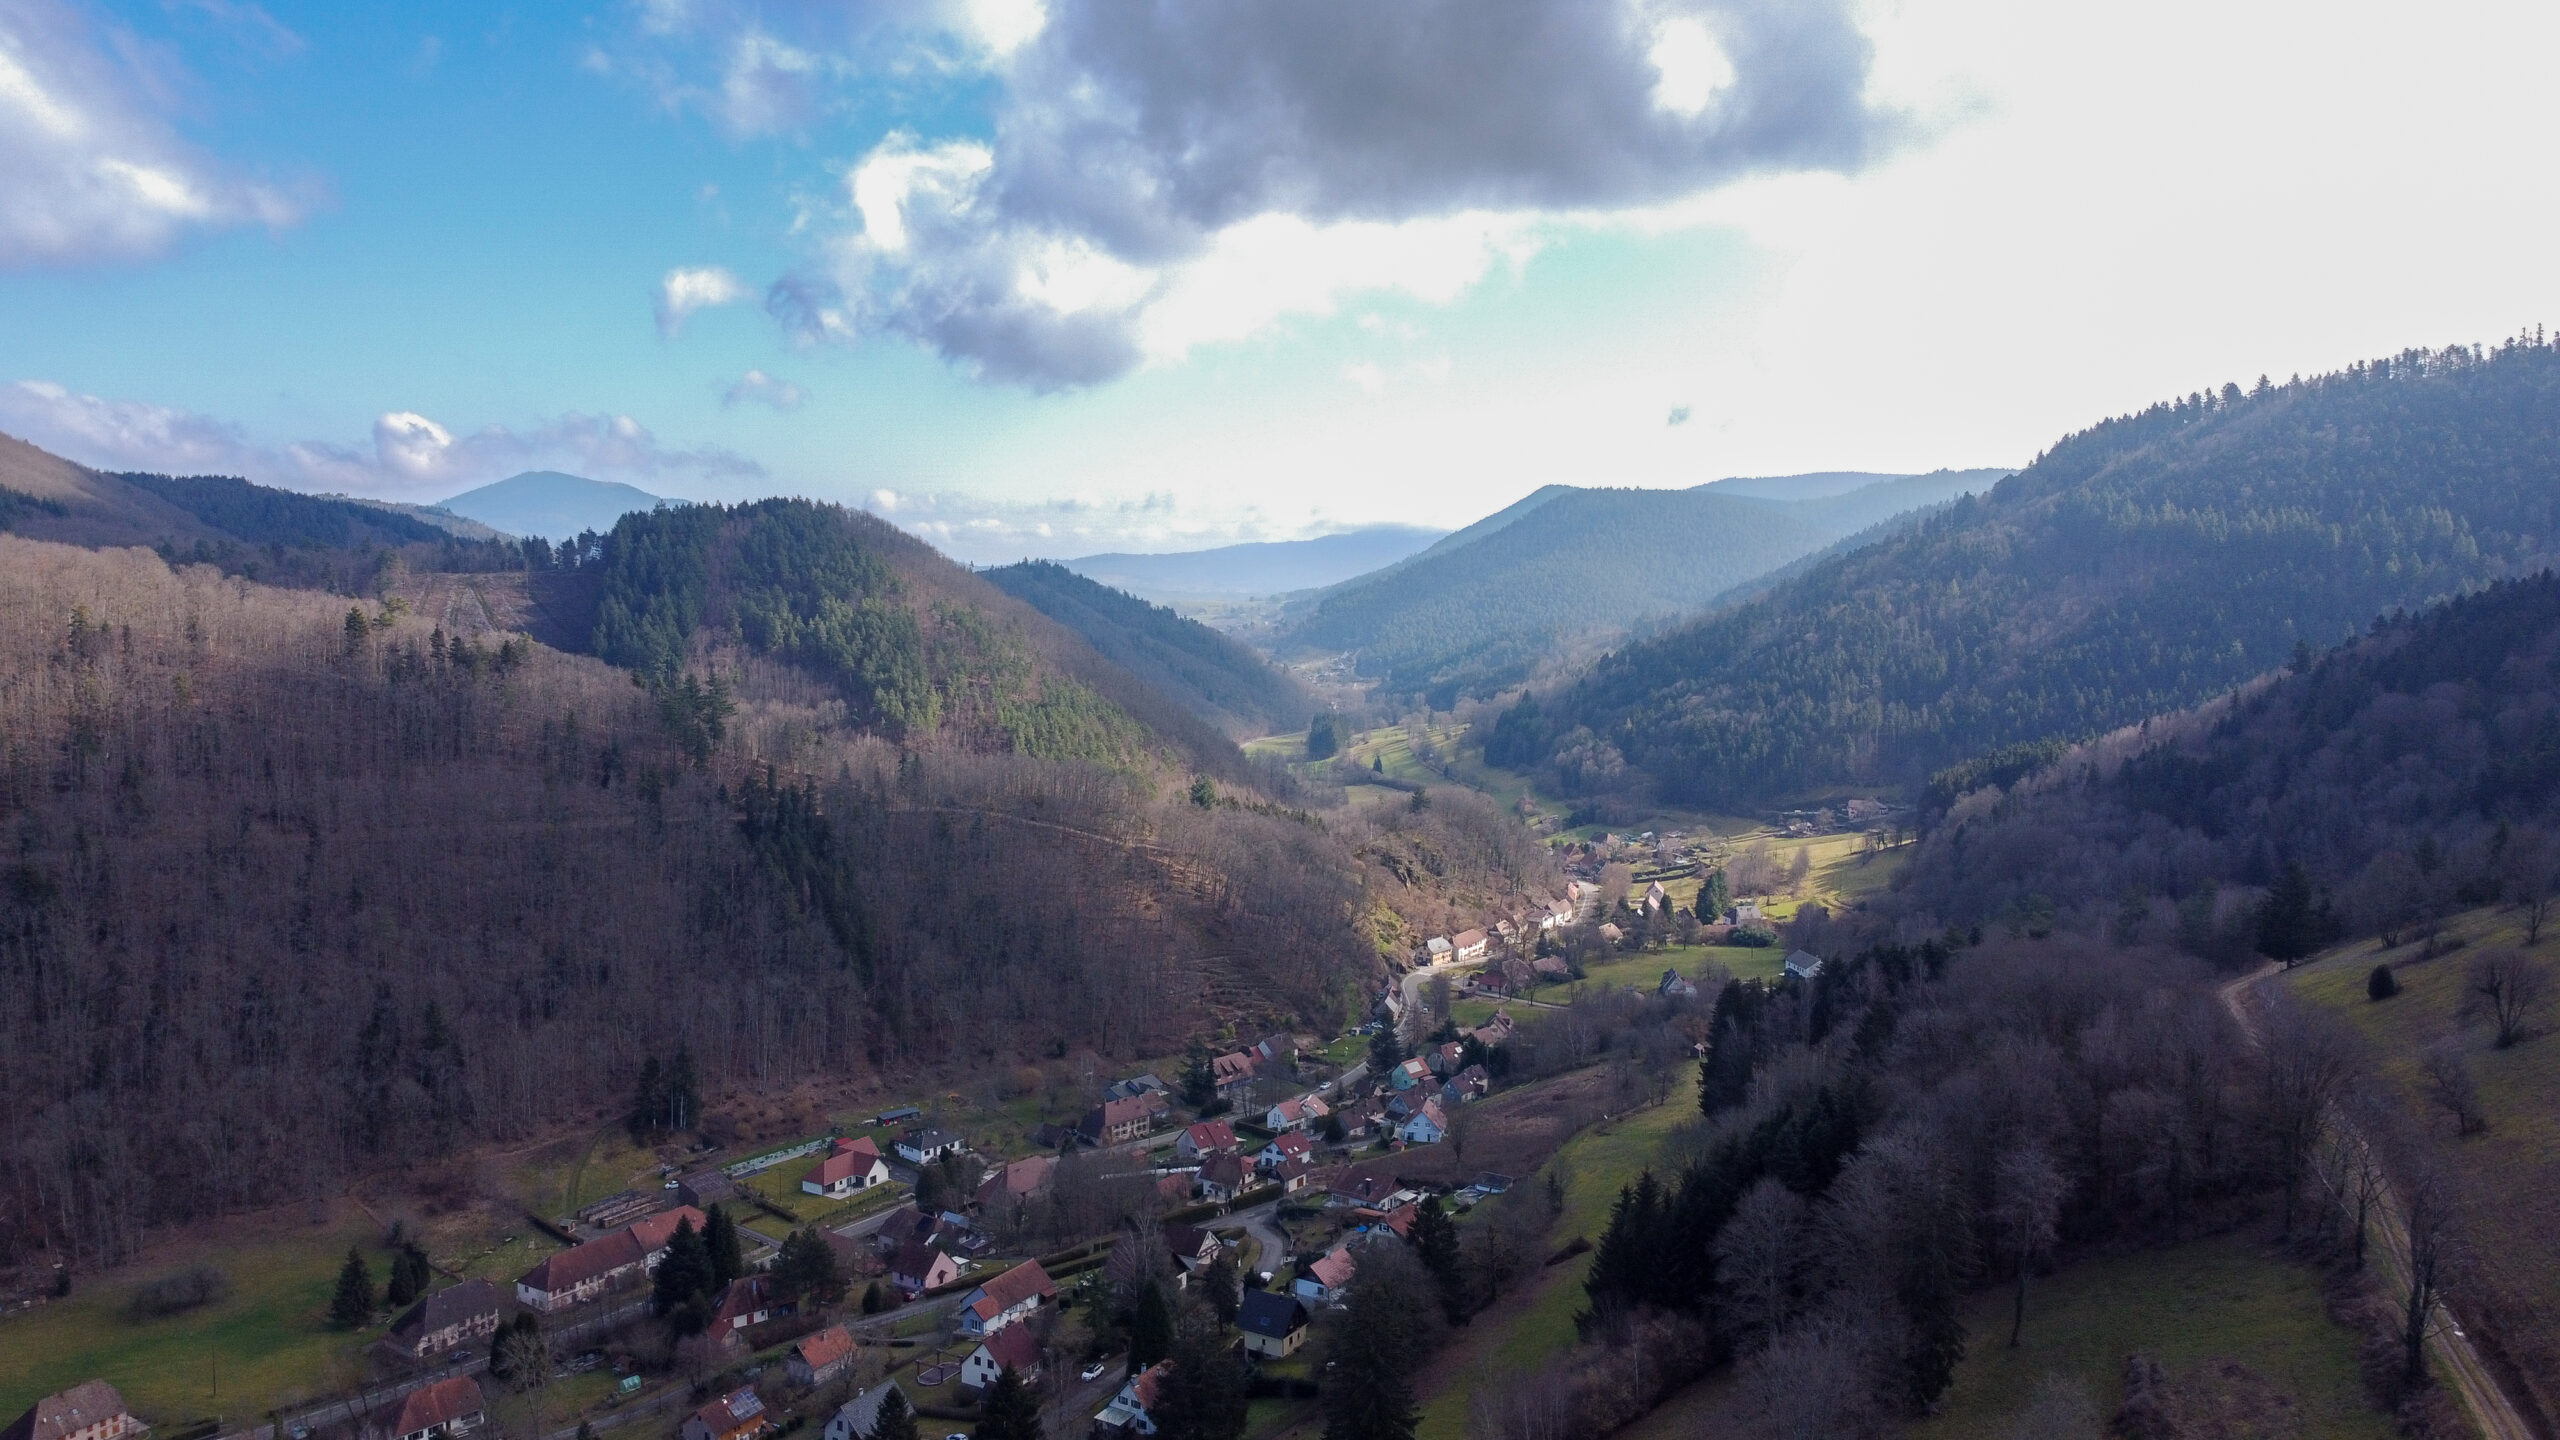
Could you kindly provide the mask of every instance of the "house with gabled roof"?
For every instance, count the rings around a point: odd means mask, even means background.
[[[1211,1062],[1211,1076],[1215,1092],[1222,1098],[1251,1083],[1258,1073],[1259,1058],[1250,1051],[1238,1051],[1214,1057]]]
[[[751,1388],[741,1388],[716,1398],[687,1417],[681,1429],[682,1440],[748,1440],[766,1428],[769,1423],[761,1397]]]
[[[120,1440],[148,1429],[133,1413],[115,1387],[102,1379],[92,1379],[41,1399],[0,1432],[0,1440]]]
[[[1248,1290],[1242,1295],[1236,1321],[1244,1349],[1250,1354],[1268,1358],[1285,1358],[1303,1346],[1309,1327],[1306,1306],[1296,1295],[1262,1290]]]
[[[1398,1137],[1408,1144],[1436,1144],[1445,1137],[1447,1129],[1446,1117],[1436,1098],[1428,1100],[1398,1128]]]
[[[389,1433],[391,1440],[443,1440],[464,1435],[480,1428],[486,1422],[485,1404],[479,1384],[468,1376],[455,1376],[410,1390],[402,1399]]]
[[[1281,1133],[1301,1131],[1332,1113],[1323,1099],[1311,1093],[1278,1102],[1265,1113],[1264,1128]]]
[[[989,1170],[976,1192],[976,1202],[983,1214],[992,1214],[1006,1207],[1028,1203],[1048,1191],[1058,1163],[1056,1156],[1034,1155],[998,1165]]]
[[[1315,1153],[1315,1141],[1303,1131],[1291,1131],[1275,1136],[1255,1158],[1256,1169],[1268,1171],[1289,1160],[1308,1160]]]
[[[1055,1286],[1037,1260],[1028,1260],[985,1282],[964,1297],[958,1312],[958,1324],[961,1334],[978,1338],[992,1334],[1024,1319],[1055,1295]]]
[[[1149,1412],[1157,1402],[1158,1391],[1170,1362],[1159,1361],[1125,1383],[1103,1410],[1096,1414],[1093,1422],[1096,1433],[1115,1436],[1154,1435],[1157,1428]]]
[[[1204,1160],[1193,1178],[1193,1186],[1200,1199],[1217,1203],[1229,1202],[1244,1188],[1249,1171],[1245,1159],[1231,1151],[1218,1153]]]
[[[1200,1121],[1186,1128],[1175,1142],[1175,1154],[1183,1163],[1197,1164],[1210,1155],[1235,1151],[1239,1145],[1231,1123],[1221,1120]]]
[[[497,1287],[485,1279],[473,1279],[424,1296],[395,1319],[382,1344],[408,1360],[423,1361],[453,1347],[494,1334],[500,1323],[503,1297]]]
[[[1161,1119],[1170,1113],[1170,1103],[1162,1094],[1151,1094],[1124,1099],[1107,1100],[1087,1113],[1079,1127],[1079,1133],[1087,1143],[1099,1146],[1121,1144],[1152,1132]]]
[[[907,1399],[893,1380],[860,1392],[836,1410],[823,1429],[823,1440],[871,1440],[878,1430],[880,1408],[890,1394],[896,1393],[903,1405]]]
[[[1485,931],[1477,928],[1470,928],[1452,937],[1451,943],[1454,961],[1461,963],[1484,959],[1489,951],[1490,940]]]
[[[907,1130],[895,1143],[895,1151],[908,1163],[920,1166],[966,1148],[959,1136],[937,1127],[925,1126]]]
[[[1809,982],[1818,978],[1823,968],[1824,960],[1808,952],[1800,949],[1789,953],[1784,963],[1784,972],[1786,976]]]
[[[833,1141],[821,1160],[800,1178],[801,1192],[835,1199],[842,1199],[890,1180],[890,1171],[875,1144],[867,1137],[852,1139],[840,1137]]]
[[[990,1390],[1004,1371],[1011,1368],[1025,1384],[1037,1381],[1042,1369],[1040,1346],[1030,1327],[1017,1325],[1003,1328],[985,1337],[962,1363],[959,1378],[963,1388],[980,1391]]]
[[[1347,1245],[1337,1245],[1334,1249],[1306,1265],[1292,1284],[1292,1294],[1311,1305],[1339,1304],[1357,1267]]]
[[[786,1371],[794,1382],[806,1388],[829,1382],[849,1367],[858,1350],[847,1328],[839,1324],[824,1327],[801,1339],[786,1356]]]
[[[893,1285],[911,1298],[956,1280],[961,1274],[957,1261],[944,1251],[922,1241],[910,1241],[898,1251],[889,1263],[889,1276]]]

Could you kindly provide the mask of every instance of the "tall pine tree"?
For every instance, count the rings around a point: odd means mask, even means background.
[[[985,1401],[982,1416],[975,1433],[977,1440],[1045,1440],[1039,1398],[1014,1369],[1007,1367],[1000,1372]]]
[[[370,1321],[375,1302],[375,1291],[367,1264],[359,1248],[351,1246],[337,1278],[329,1314],[333,1324],[345,1329],[361,1328]]]

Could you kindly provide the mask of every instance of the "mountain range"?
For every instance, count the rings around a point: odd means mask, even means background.
[[[1063,561],[1065,568],[1121,590],[1153,600],[1274,596],[1324,587],[1389,566],[1442,538],[1444,532],[1401,525],[1376,525],[1306,540],[1244,543],[1192,551],[1155,554],[1107,553]]]
[[[439,507],[510,535],[564,541],[586,532],[607,533],[624,513],[651,510],[666,500],[620,482],[599,481],[553,471],[530,471],[450,496]]]

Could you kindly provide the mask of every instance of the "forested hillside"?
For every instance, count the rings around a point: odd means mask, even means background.
[[[1105,657],[1232,738],[1240,739],[1303,728],[1318,705],[1305,684],[1236,640],[1166,608],[1106,586],[1052,562],[1030,561],[980,572],[987,581],[1079,635]]]
[[[2315,908],[2326,902],[2318,940],[2353,930],[2401,933],[2462,903],[2551,895],[2560,879],[2560,579],[2547,572],[2378,625],[2370,635],[2191,713],[2163,718],[2058,756],[2044,769],[1962,799],[1911,868],[1896,903],[1967,923],[2004,916],[2125,937],[2184,935],[2194,948],[2248,955],[2256,932],[2217,934],[2212,926],[2241,912],[2215,902],[2223,887],[2270,887],[2298,866]]]
[[[1522,682],[1565,642],[1691,609],[1750,579],[1887,518],[1991,483],[1993,472],[1942,472],[1924,477],[1878,477],[1881,483],[1847,494],[1796,503],[1720,491],[1719,484],[1678,491],[1552,488],[1502,512],[1515,518],[1493,529],[1474,527],[1420,557],[1332,589],[1290,627],[1283,643],[1303,649],[1355,651],[1359,673],[1380,682],[1389,698],[1424,696],[1445,709],[1462,693],[1486,694]]]
[[[526,1137],[620,1103],[643,1064],[687,1048],[711,1091],[990,1067],[1070,1051],[1159,1056],[1222,1019],[1333,1027],[1373,981],[1381,942],[1411,943],[1397,915],[1552,885],[1534,846],[1503,815],[1454,795],[1420,813],[1306,817],[1168,772],[1040,757],[1038,746],[958,743],[1007,733],[992,681],[947,699],[944,726],[899,744],[853,725],[846,671],[782,657],[830,654],[827,605],[805,642],[795,596],[749,585],[754,566],[700,587],[638,585],[641,547],[603,571],[637,623],[603,632],[645,664],[683,653],[736,660],[643,690],[625,670],[516,639],[466,641],[372,600],[272,589],[131,550],[100,552],[0,537],[0,823],[11,840],[0,882],[1,1248],[51,1241],[89,1258],[125,1252],[152,1223],[329,1191],[359,1172],[411,1168],[474,1145]],[[710,549],[667,542],[646,552],[675,568],[689,554],[719,567],[810,538],[712,510]],[[703,616],[767,627],[764,654],[670,628],[652,594],[699,597]],[[957,608],[885,562],[845,592]],[[932,663],[941,626],[1002,628],[1003,614],[919,625]],[[1016,657],[1037,687],[1060,672]],[[968,688],[928,671],[931,695]],[[949,717],[995,716],[985,735]]]
[[[1737,805],[1846,782],[1919,782],[1936,769],[2019,742],[2089,736],[2194,702],[2286,660],[2298,645],[2329,645],[2381,613],[2545,566],[2560,550],[2560,352],[2536,339],[2489,351],[2413,352],[2306,381],[2193,395],[2071,435],[2023,473],[1884,542],[1822,563],[1764,596],[1611,655],[1576,684],[1506,717],[1487,747],[1495,763],[1547,766],[1556,782],[1587,794],[1637,786],[1688,804]]]

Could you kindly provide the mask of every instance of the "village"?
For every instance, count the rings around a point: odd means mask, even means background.
[[[511,1277],[418,1265],[367,1317],[363,1375],[326,1398],[240,1426],[200,1422],[161,1431],[184,1440],[456,1440],[479,1431],[575,1440],[606,1430],[740,1440],[816,1426],[830,1440],[1010,1434],[992,1419],[998,1405],[1033,1405],[1045,1435],[1149,1435],[1165,1358],[1132,1335],[1125,1308],[1132,1287],[1216,1298],[1260,1397],[1314,1395],[1305,1349],[1375,1243],[1406,1243],[1426,1210],[1455,1217],[1508,1192],[1549,1150],[1593,1117],[1576,1113],[1540,1148],[1509,1158],[1469,1134],[1489,1099],[1557,1084],[1554,1074],[1514,1075],[1513,1043],[1524,1025],[1602,989],[1684,1013],[1693,1055],[1705,1036],[1698,956],[1717,972],[1810,982],[1823,964],[1813,953],[1774,951],[1775,918],[1702,876],[1709,852],[1675,833],[1562,842],[1565,891],[1418,944],[1377,993],[1363,1022],[1332,1040],[1284,1031],[1194,1044],[1182,1063],[1099,1080],[1080,1119],[974,1133],[961,1115],[930,1104],[900,1105],[785,1145],[683,1156],[565,1216],[526,1217],[554,1247]],[[145,1426],[103,1378],[50,1395],[18,1419],[10,1440],[122,1440]],[[1658,953],[1692,957],[1688,970],[1644,964]]]

